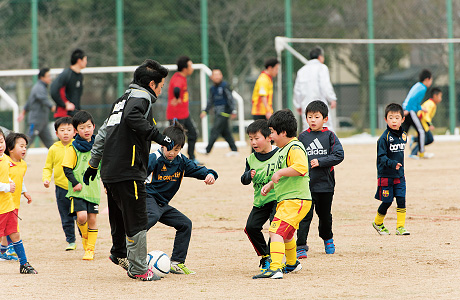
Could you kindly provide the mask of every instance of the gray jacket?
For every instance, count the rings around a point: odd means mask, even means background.
[[[28,114],[28,124],[42,124],[48,122],[50,110],[54,104],[49,98],[48,94],[47,85],[42,80],[38,80],[36,84],[33,86],[27,102],[24,109]]]

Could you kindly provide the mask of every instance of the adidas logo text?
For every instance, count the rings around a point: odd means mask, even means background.
[[[327,149],[324,149],[322,145],[316,137],[310,144],[307,148],[307,155],[326,155],[328,154]]]

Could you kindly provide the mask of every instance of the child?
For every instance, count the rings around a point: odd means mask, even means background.
[[[283,272],[287,273],[299,271],[302,267],[296,257],[296,243],[293,237],[299,223],[306,215],[310,209],[311,205],[311,197],[309,188],[308,161],[305,149],[302,143],[295,137],[297,133],[297,122],[293,113],[287,109],[275,112],[268,121],[268,125],[272,133],[271,136],[275,143],[279,148],[274,173],[269,183],[262,187],[261,194],[266,196],[272,188],[275,190],[275,194],[278,202],[275,215],[269,229],[270,237],[271,241],[270,245],[271,261],[269,268],[263,272],[253,277],[253,279],[264,278],[278,279],[283,278]],[[282,269],[282,261],[285,254],[286,256],[286,266]]]
[[[97,226],[97,217],[100,200],[100,176],[98,171],[96,178],[98,180],[91,181],[89,185],[82,185],[83,179],[83,175],[87,168],[87,165],[91,155],[90,151],[94,142],[94,136],[93,134],[95,127],[94,121],[91,115],[85,111],[79,111],[72,119],[72,124],[77,133],[71,147],[67,147],[62,164],[65,175],[69,181],[68,186],[68,191],[66,197],[70,199],[70,215],[77,215],[77,224],[80,230],[82,237],[82,242],[85,253],[82,260],[93,260],[98,231]]]
[[[203,119],[214,105],[214,111],[215,115],[213,128],[212,128],[209,142],[204,153],[209,154],[215,142],[220,134],[227,142],[232,150],[226,156],[232,156],[238,154],[236,146],[231,131],[229,118],[234,119],[236,116],[235,104],[233,99],[232,94],[227,82],[223,81],[223,76],[221,70],[217,68],[213,68],[211,77],[210,77],[214,84],[210,89],[209,97],[207,105],[204,111],[199,115]]]
[[[4,153],[6,148],[4,132],[0,128],[0,206],[0,237],[9,236],[11,240],[15,251],[19,259],[20,265],[20,273],[27,274],[37,274],[37,271],[28,263],[23,244],[18,231],[18,222],[17,209],[15,209],[12,194],[16,189],[15,183],[9,178],[10,168],[10,161]],[[6,247],[1,247],[0,251],[3,255],[6,251]]]
[[[171,257],[171,273],[180,274],[193,274],[197,273],[189,269],[184,265],[191,236],[192,224],[189,218],[173,207],[168,204],[179,189],[183,177],[191,177],[203,180],[205,184],[210,185],[214,184],[218,176],[216,172],[203,166],[197,166],[195,162],[181,154],[180,151],[185,143],[185,131],[181,124],[175,121],[175,124],[165,129],[163,135],[169,136],[174,142],[174,148],[168,151],[166,147],[162,146],[159,150],[149,155],[148,170],[148,177],[146,181],[146,187],[147,195],[146,206],[148,218],[148,222],[147,231],[159,221],[164,224],[176,228],[176,233],[173,251]]]
[[[9,173],[10,179],[14,182],[16,186],[21,188],[17,188],[13,194],[14,208],[19,211],[21,195],[22,193],[27,199],[29,205],[32,201],[32,197],[28,194],[23,180],[27,169],[27,164],[23,159],[26,153],[28,141],[26,135],[19,133],[12,133],[7,136],[5,141],[6,145],[5,153],[10,161],[10,168]],[[11,239],[3,236],[2,241],[2,247],[8,246],[6,254],[3,258],[17,260],[16,254],[13,247]]]
[[[262,196],[260,192],[262,187],[269,182],[273,174],[277,156],[275,155],[278,150],[277,146],[272,146],[270,137],[271,133],[266,120],[261,119],[255,121],[248,126],[247,131],[251,145],[254,151],[246,160],[246,166],[245,171],[241,177],[242,184],[247,185],[253,182],[254,192],[254,198],[253,207],[248,217],[245,229],[244,230],[253,246],[258,256],[261,256],[259,267],[262,271],[268,269],[270,265],[270,251],[262,233],[262,228],[267,220],[272,221],[276,210],[276,198],[274,190],[270,191],[266,197]]]
[[[430,144],[434,141],[432,132],[430,131],[434,130],[434,126],[432,124],[432,120],[436,112],[437,105],[442,101],[442,91],[436,87],[431,90],[431,98],[426,101],[422,104],[422,110],[418,112],[418,116],[420,119],[423,127],[425,131],[425,146]],[[417,138],[413,137],[412,138],[413,145],[411,147],[411,155],[409,155],[410,158],[419,159],[419,157],[417,154],[419,151],[419,143]],[[424,158],[430,158],[434,155],[431,153],[425,153]]]
[[[71,201],[65,197],[66,196],[69,183],[65,175],[62,167],[62,163],[66,149],[72,146],[73,137],[75,134],[75,130],[72,124],[72,117],[63,117],[58,119],[57,119],[54,125],[59,141],[55,142],[49,149],[46,160],[45,167],[43,168],[42,179],[45,188],[49,188],[50,186],[51,177],[54,170],[54,177],[56,201],[61,220],[62,228],[65,234],[68,245],[65,249],[66,251],[75,250],[76,248],[75,228],[74,217],[69,215]]]
[[[335,246],[333,241],[331,208],[333,199],[335,183],[334,166],[342,162],[344,158],[344,152],[338,137],[324,125],[328,120],[328,108],[326,104],[319,99],[308,104],[305,111],[305,114],[309,129],[301,133],[298,138],[305,146],[310,163],[309,168],[310,183],[309,183],[312,199],[312,206],[306,217],[300,222],[297,234],[297,258],[307,258],[307,253],[308,249],[307,242],[308,233],[313,215],[313,207],[319,219],[319,236],[323,239],[325,247],[326,254],[331,254],[335,253]]]
[[[390,233],[383,223],[386,214],[388,209],[391,205],[394,197],[396,198],[397,206],[397,216],[396,235],[409,235],[410,233],[405,229],[406,205],[405,201],[406,187],[404,172],[404,151],[407,140],[407,135],[400,126],[404,120],[404,114],[403,109],[400,104],[390,103],[385,110],[385,120],[388,125],[386,130],[382,134],[377,143],[377,158],[378,188],[374,198],[383,201],[377,210],[377,214],[372,225],[380,235],[389,235]]]

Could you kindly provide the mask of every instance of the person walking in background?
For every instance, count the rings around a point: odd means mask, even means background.
[[[336,106],[337,98],[330,80],[329,68],[324,63],[325,59],[324,55],[324,51],[321,47],[317,46],[310,51],[310,61],[298,71],[294,87],[293,104],[297,111],[302,117],[302,122],[303,130],[309,129],[306,118],[303,118],[303,114],[305,109],[309,103],[315,100],[320,100],[328,106],[328,111],[331,112]],[[331,119],[331,114],[329,113],[329,118],[325,125],[330,131],[334,131],[334,122],[336,121]]]
[[[80,108],[80,101],[83,90],[83,76],[81,72],[82,69],[86,68],[87,64],[87,57],[83,50],[77,49],[72,52],[71,59],[71,66],[67,68],[55,79],[51,85],[51,95],[57,106],[56,111],[54,114],[54,118],[56,119],[67,116],[73,116]]]
[[[258,78],[255,84],[252,96],[252,110],[251,112],[254,120],[260,119],[264,119],[268,120],[273,113],[273,78],[277,76],[279,70],[280,62],[275,58],[267,58],[264,63],[265,69],[261,73]]]
[[[27,134],[30,139],[30,143],[33,143],[36,136],[39,136],[41,140],[48,149],[54,144],[54,139],[48,127],[49,117],[49,111],[55,111],[56,107],[50,99],[49,99],[47,87],[52,81],[49,68],[41,68],[38,75],[38,80],[32,88],[30,95],[24,108],[18,118],[19,123],[23,120],[27,112],[28,114],[27,122],[28,124]]]

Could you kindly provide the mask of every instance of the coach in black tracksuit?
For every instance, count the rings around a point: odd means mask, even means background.
[[[144,182],[147,176],[148,157],[152,140],[170,149],[175,145],[169,137],[162,135],[154,125],[151,104],[155,102],[162,89],[168,70],[155,61],[148,59],[135,70],[133,82],[123,96],[114,103],[109,117],[99,131],[91,153],[90,167],[85,174],[86,179],[92,175],[93,170],[97,167],[102,155],[101,170],[101,178],[107,190],[109,214],[112,238],[111,259],[114,263],[126,268],[126,256],[129,262],[128,277],[144,280],[153,280],[153,275],[148,272],[146,234],[147,224],[146,199],[147,195]]]

